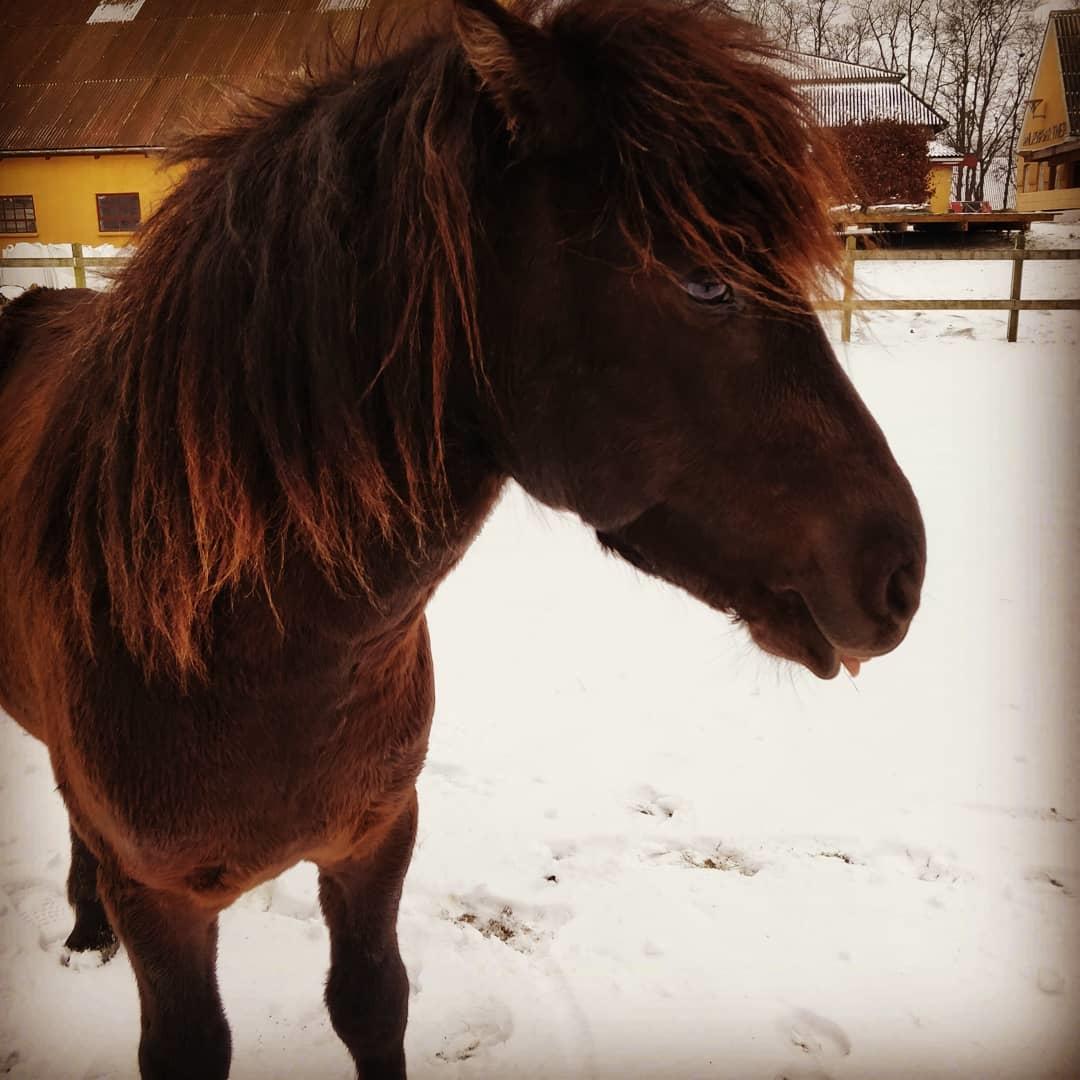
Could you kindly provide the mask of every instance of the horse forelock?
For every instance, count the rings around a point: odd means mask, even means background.
[[[147,670],[202,676],[211,608],[225,590],[263,590],[271,603],[287,553],[299,545],[338,589],[373,592],[368,558],[373,538],[419,553],[454,512],[445,474],[444,416],[452,360],[470,365],[478,388],[487,385],[475,294],[478,184],[499,181],[483,157],[491,140],[477,138],[478,111],[490,110],[494,89],[470,65],[469,50],[445,29],[393,44],[274,101],[253,103],[230,127],[183,143],[177,152],[188,173],[144,227],[132,261],[78,333],[74,375],[33,481],[42,493],[25,528],[44,564],[62,568],[88,641],[99,597],[105,594],[112,623]],[[571,0],[559,5],[531,1],[509,9],[536,29],[590,118],[586,152],[594,154],[606,194],[606,210],[641,268],[664,266],[652,240],[656,221],[665,223],[687,255],[750,294],[778,307],[807,294],[835,248],[823,206],[831,157],[797,97],[763,62],[768,48],[714,4],[679,0]],[[509,138],[498,154],[528,152],[512,121],[535,122],[544,109],[543,86],[530,85],[530,72],[508,68],[490,35],[483,41],[483,63],[515,80],[515,100],[532,93],[532,109],[521,118],[506,117]]]
[[[610,192],[607,211],[628,244],[640,269],[678,271],[668,265],[655,233],[658,224],[684,260],[717,273],[743,295],[775,311],[804,310],[806,301],[826,291],[838,270],[839,251],[828,207],[843,188],[843,168],[829,134],[818,123],[811,108],[771,62],[781,55],[757,28],[735,17],[720,0],[585,0],[558,6],[526,3],[531,13],[539,10],[554,40],[570,47],[589,91],[587,122],[600,162],[602,186]]]

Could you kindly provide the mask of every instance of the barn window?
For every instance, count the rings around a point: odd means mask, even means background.
[[[37,230],[36,218],[33,197],[29,195],[15,195],[13,196],[0,196],[0,233],[15,234],[35,234]]]
[[[138,193],[97,194],[98,227],[100,232],[133,232],[139,225],[141,218],[140,202]]]

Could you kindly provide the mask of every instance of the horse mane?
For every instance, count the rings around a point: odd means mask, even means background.
[[[443,416],[451,364],[467,364],[480,390],[487,386],[477,305],[478,194],[516,160],[560,152],[555,144],[530,145],[514,103],[530,95],[542,111],[545,90],[458,21],[456,33],[430,30],[374,48],[328,75],[302,79],[281,99],[250,102],[226,128],[182,143],[173,156],[188,172],[139,233],[137,252],[76,334],[69,379],[26,484],[33,492],[23,538],[53,586],[67,589],[89,647],[95,621],[106,613],[146,672],[203,677],[212,606],[233,589],[259,590],[273,603],[276,580],[290,550],[304,550],[337,590],[372,593],[368,553],[375,537],[400,550],[419,551],[452,512],[445,473]],[[687,256],[778,311],[800,305],[834,264],[837,247],[825,209],[835,159],[799,97],[765,62],[771,50],[755,32],[708,0],[528,0],[509,9],[568,79],[581,106],[568,140],[596,161],[605,217],[623,234],[637,269],[669,271],[653,233],[662,221]],[[484,12],[495,0],[462,1],[457,9]]]

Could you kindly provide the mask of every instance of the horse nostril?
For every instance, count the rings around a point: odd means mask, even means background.
[[[892,573],[886,585],[885,598],[887,612],[899,621],[907,621],[913,616],[918,606],[920,592],[919,577],[914,563],[909,561]]]

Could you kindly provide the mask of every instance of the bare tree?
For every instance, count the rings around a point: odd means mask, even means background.
[[[802,40],[801,45],[803,51],[818,55],[832,56],[832,45],[836,30],[841,24],[843,11],[839,0],[802,0],[796,10]]]
[[[983,200],[988,177],[1010,176],[1025,95],[1037,62],[1041,27],[1034,17],[1039,0],[848,0],[731,0],[732,9],[765,27],[782,47],[833,58],[858,62],[903,74],[910,89],[948,121],[943,138],[960,154],[971,155],[976,164],[958,169],[955,195],[964,200]]]
[[[944,0],[941,6],[942,49],[945,62],[940,107],[949,120],[949,138],[957,152],[973,155],[975,164],[957,170],[957,193],[962,199],[983,200],[987,176],[1007,163],[1014,149],[1022,102],[1037,62],[1039,26],[1034,17],[1037,0]]]
[[[800,40],[803,35],[803,19],[799,0],[729,0],[728,7],[734,12],[767,30],[775,43],[784,48],[796,51],[800,50]]]

